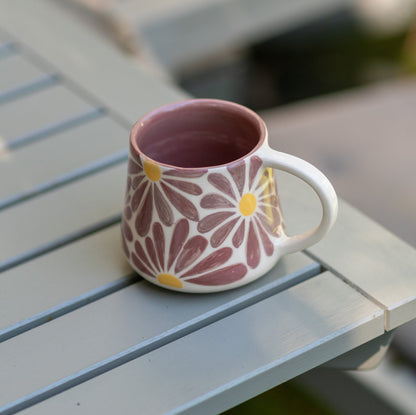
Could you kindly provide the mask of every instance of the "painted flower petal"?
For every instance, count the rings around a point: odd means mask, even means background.
[[[259,170],[262,165],[262,161],[258,156],[254,156],[250,158],[249,177],[249,189],[252,189],[252,185],[255,178]]]
[[[234,199],[236,201],[236,197],[234,192],[232,188],[231,182],[223,174],[217,173],[213,173],[208,175],[208,181],[215,187],[222,192],[228,195]]]
[[[131,206],[126,206],[124,210],[124,215],[125,219],[130,220],[132,216],[132,211],[130,207]]]
[[[146,265],[153,273],[154,271],[154,269],[149,260],[144,250],[141,245],[138,241],[135,241],[134,247],[137,255],[140,259],[142,263]]]
[[[172,226],[174,218],[172,209],[170,205],[167,201],[166,199],[160,191],[157,185],[155,185],[154,188],[154,196],[156,208],[157,211],[160,219],[164,225],[168,226]]]
[[[147,269],[147,268],[137,256],[133,253],[132,254],[132,260],[134,264],[139,270],[147,275],[154,277],[154,274]]]
[[[252,221],[250,221],[248,233],[246,249],[247,263],[250,268],[255,268],[259,265],[260,259],[260,247],[258,237],[255,231],[254,226]]]
[[[273,170],[270,168],[265,168],[263,171],[263,172],[259,179],[257,184],[256,189],[258,189],[265,186],[267,183],[270,187],[270,191],[272,191],[272,185],[274,181],[274,177]]]
[[[149,257],[156,270],[160,271],[160,270],[156,255],[156,251],[153,242],[150,237],[146,237],[145,242],[146,249]]]
[[[183,181],[164,178],[163,180],[173,186],[180,190],[192,195],[200,195],[202,194],[202,190],[200,186],[194,183],[190,182]]]
[[[244,239],[245,231],[245,220],[242,220],[242,221],[238,228],[234,234],[232,239],[233,245],[233,246],[237,248],[240,247]]]
[[[131,174],[136,174],[142,171],[143,170],[141,165],[137,163],[137,161],[132,159],[130,156],[128,163],[128,173]]]
[[[230,217],[230,216],[235,215],[235,212],[229,212],[223,211],[221,212],[217,212],[209,215],[202,219],[198,224],[197,228],[199,232],[204,233],[208,232],[210,231]]]
[[[274,192],[273,187],[271,183],[270,183],[266,185],[261,189],[260,189],[257,197],[259,201],[259,202],[270,205],[275,206],[277,206],[279,202],[278,199],[279,199],[276,193]]]
[[[129,176],[127,177],[126,192],[126,198],[130,191],[132,185],[132,181],[131,176]]]
[[[208,244],[207,239],[199,235],[197,235],[187,241],[184,246],[182,250],[176,263],[175,270],[175,274],[185,269],[196,261],[202,254],[205,250]]]
[[[134,190],[138,188],[138,187],[141,183],[145,177],[145,175],[139,175],[134,178],[132,182],[132,187]]]
[[[121,237],[122,243],[122,248],[124,253],[128,260],[129,258],[130,260],[130,252],[126,243],[124,236],[122,234],[122,239]]]
[[[274,251],[274,247],[268,236],[257,218],[255,218],[257,229],[260,235],[261,241],[267,256],[271,256],[272,255]]]
[[[197,274],[203,273],[211,270],[217,268],[222,265],[227,261],[228,261],[232,254],[232,248],[226,247],[215,251],[197,264],[191,269],[182,276],[184,278],[188,276],[193,276]]]
[[[201,207],[209,209],[228,208],[234,208],[236,205],[232,203],[227,199],[223,196],[218,194],[207,194],[207,195],[203,197],[200,203]]]
[[[186,178],[198,178],[203,176],[207,171],[206,169],[198,169],[194,170],[190,169],[182,170],[176,170],[172,169],[165,172],[163,174],[167,176],[177,177]]]
[[[180,213],[187,218],[194,221],[198,221],[199,219],[198,211],[192,202],[177,192],[170,188],[166,184],[160,183],[166,195],[169,200]]]
[[[159,261],[160,269],[163,270],[164,268],[165,258],[164,260],[165,252],[165,239],[163,231],[163,229],[160,223],[156,222],[153,226],[153,240],[155,241],[157,256]]]
[[[240,162],[234,165],[227,168],[233,178],[234,181],[237,186],[238,190],[239,190],[240,196],[242,196],[244,188],[245,180],[245,162]]]
[[[125,238],[130,242],[133,241],[133,235],[130,227],[125,219],[123,219],[122,222],[122,227]]]
[[[186,219],[182,219],[175,225],[174,229],[169,249],[168,269],[170,269],[173,263],[177,257],[183,246],[188,236],[189,232],[189,223]]]
[[[142,200],[144,194],[149,183],[148,181],[145,181],[134,193],[132,198],[131,205],[132,210],[134,211],[139,207]]]
[[[275,223],[279,224],[280,220],[280,215],[276,205],[261,204],[260,203],[258,212],[260,212],[265,215],[268,220],[269,218],[269,223],[271,224],[275,224]]]
[[[149,186],[149,188],[143,204],[140,209],[137,216],[135,221],[135,225],[136,229],[140,236],[145,236],[149,232],[152,217],[153,195],[152,186]]]
[[[275,236],[279,236],[280,234],[278,229],[281,222],[279,213],[278,212],[276,208],[271,208],[270,212],[266,216],[260,213],[260,211],[256,212],[256,217],[260,219],[261,223],[267,232]]]
[[[271,196],[270,194],[263,196],[264,195],[259,196],[262,198],[260,199],[258,199],[259,205],[260,207],[262,203],[263,204],[267,206],[278,206],[279,201],[277,196],[273,194]]]
[[[247,267],[243,264],[240,263],[223,268],[203,275],[195,278],[188,279],[185,281],[197,284],[207,286],[215,286],[228,284],[232,283],[241,279],[246,275],[247,271]]]
[[[234,219],[233,219],[220,227],[215,231],[211,237],[210,241],[212,247],[216,248],[220,246],[228,236],[234,227],[237,222],[238,222],[239,218],[238,217]]]

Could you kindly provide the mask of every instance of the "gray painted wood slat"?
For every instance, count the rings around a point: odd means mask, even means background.
[[[79,175],[91,164],[121,151],[127,151],[129,132],[106,115],[53,135],[46,140],[40,140],[29,146],[24,146],[12,152],[7,156],[0,159],[0,209],[11,202],[27,195],[43,186],[64,180],[68,174]],[[84,170],[79,169],[85,166]],[[111,157],[107,160],[111,162]]]
[[[98,377],[92,379],[26,410],[24,414],[49,414],[77,412],[85,414],[98,413],[149,414],[176,413],[203,414],[218,413],[275,385],[283,382],[322,363],[328,358],[334,357],[383,333],[383,311],[335,276],[327,272],[253,305],[151,352]]]
[[[40,129],[43,129],[49,125],[59,123],[92,110],[94,107],[77,96],[66,87],[62,85],[56,85],[12,101],[4,105],[0,105],[0,135],[6,143],[21,139]]]
[[[2,96],[11,93],[7,91],[17,91],[23,85],[33,83],[44,78],[47,73],[31,63],[29,60],[20,54],[14,54],[0,61],[0,102],[2,102]]]
[[[89,372],[93,375],[101,366],[116,365],[145,353],[165,343],[206,325],[235,311],[320,272],[320,266],[301,253],[287,257],[265,277],[248,286],[210,296],[175,293],[161,289],[143,280],[50,322],[29,331],[0,344],[1,390],[0,407],[31,393],[37,394],[40,389],[59,381],[67,387],[77,382],[77,378]],[[65,382],[60,380],[69,377]],[[15,384],[20,384],[17,390]]]
[[[54,68],[67,79],[73,81],[77,86],[85,89],[88,94],[107,106],[130,124],[136,121],[143,113],[168,102],[180,100],[185,98],[185,94],[175,86],[156,78],[150,74],[135,61],[127,59],[123,53],[115,48],[111,48],[106,41],[81,22],[73,17],[55,2],[46,0],[15,0],[11,2],[5,1],[0,2],[0,25],[6,29],[16,40],[36,51],[37,55],[46,61],[52,61]],[[59,25],[54,32],[54,36],[50,36],[50,21],[59,21]],[[32,19],[21,19],[21,13],[22,7]]]
[[[74,182],[53,191],[46,193],[12,208],[0,211],[0,229],[7,238],[0,238],[0,270],[15,263],[26,256],[32,251],[41,249],[43,245],[54,243],[62,237],[119,214],[122,211],[127,168],[125,162],[90,176],[78,182]]]
[[[315,259],[343,277],[358,289],[386,309],[386,330],[390,330],[414,318],[416,311],[416,253],[415,249],[357,210],[344,201],[340,202],[339,218],[330,232],[322,241],[307,250]],[[298,180],[288,175],[283,175],[280,190],[283,198],[282,202],[288,225],[288,229],[293,233],[297,233],[318,223],[319,215],[316,208],[319,204],[309,188]],[[290,208],[285,211],[285,205]]]
[[[342,202],[340,209],[343,220],[336,224],[331,234],[317,245],[309,249],[310,253],[332,269],[342,270],[342,275],[371,298],[386,308],[386,330],[391,330],[415,318],[416,312],[416,250],[345,202]],[[347,232],[356,235],[355,239],[343,237]],[[334,246],[335,242],[337,246],[335,250]],[[345,252],[350,252],[346,256]]]
[[[56,317],[62,308],[72,302],[75,308],[78,299],[87,293],[91,298],[93,292],[106,291],[122,287],[128,280],[132,270],[125,259],[121,249],[120,226],[118,224],[73,243],[2,273],[0,277],[0,299],[1,309],[6,311],[0,314],[0,342],[14,335]]]

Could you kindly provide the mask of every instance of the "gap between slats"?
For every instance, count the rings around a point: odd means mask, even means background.
[[[55,134],[95,119],[106,114],[110,116],[120,125],[130,129],[131,125],[128,121],[106,108],[103,108],[98,101],[87,92],[71,81],[60,75],[55,74],[53,75],[47,75],[39,79],[3,92],[0,96],[0,104],[5,103],[11,99],[35,92],[43,87],[52,86],[59,80],[62,84],[67,84],[68,88],[82,99],[91,104],[94,108],[57,123],[53,123],[24,135],[16,137],[5,143],[3,151],[7,151],[17,149],[22,146],[27,145]],[[99,171],[123,161],[127,158],[127,150],[88,164],[20,193],[15,194],[0,201],[0,210],[7,208],[34,197]],[[24,47],[19,46],[19,50],[29,61],[40,69],[47,72],[56,73],[52,65],[45,61],[33,51]],[[12,52],[17,51],[17,46],[12,42],[5,42],[0,45],[5,50]],[[0,264],[0,272],[6,269],[4,264]],[[10,263],[15,263],[16,259],[12,259]],[[7,268],[11,267],[7,264]]]
[[[24,45],[19,45],[19,51],[30,60],[30,62],[46,72],[55,73],[59,73],[60,81],[65,85],[80,98],[91,104],[93,107],[100,107],[102,102],[82,87],[77,84],[70,79],[60,74],[56,67],[37,54],[34,50],[30,49]],[[122,126],[130,130],[132,125],[123,115],[110,108],[106,108],[108,114],[117,122]],[[9,53],[14,53],[17,48],[16,44],[13,42],[5,42],[4,44],[6,57]],[[1,48],[0,50],[0,58],[1,56]]]
[[[137,282],[137,274],[132,274],[120,278],[117,280],[90,291],[42,312],[0,331],[0,343],[27,331],[53,320],[77,309],[100,299]]]
[[[13,150],[17,148],[31,143],[37,140],[43,139],[49,136],[67,129],[69,129],[82,123],[87,122],[105,114],[105,110],[100,107],[96,107],[89,110],[85,111],[61,121],[53,123],[34,131],[14,138],[7,142],[7,150]]]
[[[323,263],[322,266],[353,289],[358,292],[362,295],[368,300],[377,305],[380,309],[384,310],[387,319],[388,307],[379,301],[374,297],[343,275],[337,270],[330,266],[329,264]],[[314,261],[319,261],[318,257],[309,251],[311,250],[305,249],[307,250],[303,251],[306,255]]]
[[[33,93],[45,88],[55,85],[58,81],[58,76],[53,74],[46,74],[44,75],[32,80],[12,88],[0,92],[0,104],[7,104],[7,102],[25,95]]]
[[[52,86],[59,81],[63,84],[68,84],[69,89],[81,98],[94,106],[94,108],[57,123],[53,123],[24,135],[14,138],[3,144],[4,148],[1,150],[6,152],[48,137],[90,121],[104,115],[112,115],[106,109],[99,105],[99,103],[76,85],[57,74],[48,74],[37,79],[2,92],[0,95],[0,105],[14,99],[37,91],[48,86]],[[88,164],[25,191],[15,194],[0,201],[0,210],[7,208],[41,194],[52,190],[121,162],[127,159],[127,150],[125,150]],[[42,59],[37,56],[34,52],[23,47],[19,48],[20,52],[28,58],[31,63],[35,65],[40,69],[47,72],[53,71],[53,67]],[[17,48],[13,42],[0,43],[0,48],[6,49],[15,52]],[[131,127],[127,121],[117,116],[112,119],[122,126]],[[0,272],[3,270],[1,262],[0,264]]]
[[[105,169],[127,160],[128,154],[128,150],[124,150],[83,166],[53,179],[45,182],[26,191],[17,193],[0,201],[0,211],[3,209],[8,208],[18,203],[22,202],[70,183],[74,181],[99,172]],[[1,263],[0,265],[0,271],[1,269]]]
[[[0,408],[0,415],[10,415],[27,408],[42,401],[102,374],[187,335],[252,305],[292,287],[318,275],[325,271],[319,263],[314,263],[274,281],[220,306],[184,323],[180,324],[161,334],[147,340],[73,374],[12,402]]]
[[[90,225],[80,230],[68,234],[63,237],[43,245],[19,255],[2,262],[0,262],[0,279],[1,277],[1,273],[11,268],[33,259],[41,255],[45,254],[77,240],[116,224],[121,221],[121,213]]]

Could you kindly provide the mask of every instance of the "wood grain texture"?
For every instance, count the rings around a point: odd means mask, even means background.
[[[88,381],[25,411],[24,414],[47,414],[75,412],[87,414],[94,413],[112,413],[135,414],[139,408],[142,413],[151,414],[174,413],[205,414],[218,413],[269,388],[320,364],[329,357],[334,357],[383,333],[383,311],[330,273],[324,273],[212,324],[121,366],[108,373]]]
[[[47,182],[55,180],[64,175],[75,171],[80,168],[112,154],[127,149],[129,132],[106,115],[55,134],[46,139],[35,142],[29,146],[24,146],[12,152],[6,157],[0,160],[0,207],[2,199],[10,198],[14,195],[24,193]]]
[[[143,280],[61,317],[0,344],[1,389],[0,406],[47,386],[67,376],[74,376],[69,382],[76,382],[77,372],[82,371],[106,359],[121,359],[123,353],[127,356],[136,350],[138,354],[143,354],[160,345],[161,340],[172,341],[172,336],[180,337],[185,332],[194,330],[243,307],[253,301],[283,288],[293,279],[305,277],[295,273],[312,264],[311,260],[301,253],[286,258],[266,276],[254,283],[236,290],[216,294],[215,296],[174,293],[159,288]],[[87,263],[84,269],[96,272],[100,270],[91,270],[92,265]],[[91,275],[96,280],[100,279],[98,275]],[[61,267],[56,263],[57,273]],[[82,266],[78,266],[78,271],[82,272]],[[78,251],[78,259],[83,258]]]

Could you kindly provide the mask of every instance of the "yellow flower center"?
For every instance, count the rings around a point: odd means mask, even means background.
[[[179,279],[174,276],[170,274],[160,274],[157,278],[159,283],[170,286],[176,288],[182,288],[183,286],[182,282]]]
[[[151,162],[146,160],[143,165],[146,176],[152,181],[156,182],[157,181],[161,178],[161,172],[159,166]]]
[[[249,216],[253,214],[256,208],[257,203],[256,198],[252,193],[247,193],[242,196],[242,197],[239,204],[239,209],[242,215],[247,216]]]

